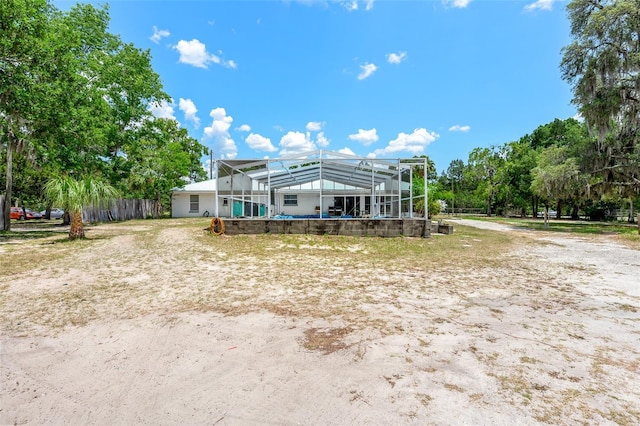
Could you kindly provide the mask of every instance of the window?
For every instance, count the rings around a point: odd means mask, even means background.
[[[297,194],[285,194],[284,197],[284,206],[296,206],[298,205],[297,198]]]
[[[228,200],[229,199],[225,198],[223,200],[223,206],[228,206]]]
[[[195,212],[199,212],[199,195],[190,195],[190,213]]]

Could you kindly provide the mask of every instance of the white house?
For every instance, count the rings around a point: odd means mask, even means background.
[[[360,158],[334,152],[316,151],[292,157],[257,160],[215,160],[215,177],[209,180],[190,184],[174,189],[172,196],[172,217],[195,217],[199,216],[234,217],[401,217],[413,216],[413,204],[417,199],[411,195],[413,168],[426,168],[426,159],[422,158],[387,160]]]

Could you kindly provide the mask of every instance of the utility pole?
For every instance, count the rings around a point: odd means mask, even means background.
[[[211,148],[209,151],[209,162],[210,160],[209,169],[209,179],[212,180],[213,178],[213,152]]]

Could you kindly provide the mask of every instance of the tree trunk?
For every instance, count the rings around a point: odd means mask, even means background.
[[[4,209],[2,213],[4,217],[4,225],[3,230],[10,231],[11,227],[10,215],[12,180],[12,159],[13,149],[14,143],[11,134],[8,134],[7,141],[6,166],[6,193],[5,197]]]
[[[571,218],[575,220],[579,219],[579,215],[578,214],[579,208],[577,204],[574,204],[572,207]]]
[[[77,210],[79,211],[75,211],[71,214],[72,218],[69,233],[69,240],[81,239],[85,238],[82,217],[82,210]]]
[[[71,220],[69,211],[65,211],[63,214],[62,220],[62,224],[63,226],[67,226],[71,224]]]
[[[561,211],[563,206],[562,205],[562,201],[558,201],[557,203],[556,210],[556,219],[561,219]]]
[[[630,206],[629,219],[629,223],[634,223],[635,216],[634,213],[634,201],[632,197],[631,196],[629,200],[630,202]]]

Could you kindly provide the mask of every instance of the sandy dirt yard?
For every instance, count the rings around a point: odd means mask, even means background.
[[[205,221],[166,220],[103,225],[89,228],[87,241],[65,242],[64,234],[0,241],[0,424],[147,425],[418,425],[640,424],[640,253],[613,236],[583,236],[516,229],[484,222],[454,221],[455,235],[421,239],[395,238],[391,239],[284,235],[216,237],[204,232]]]

